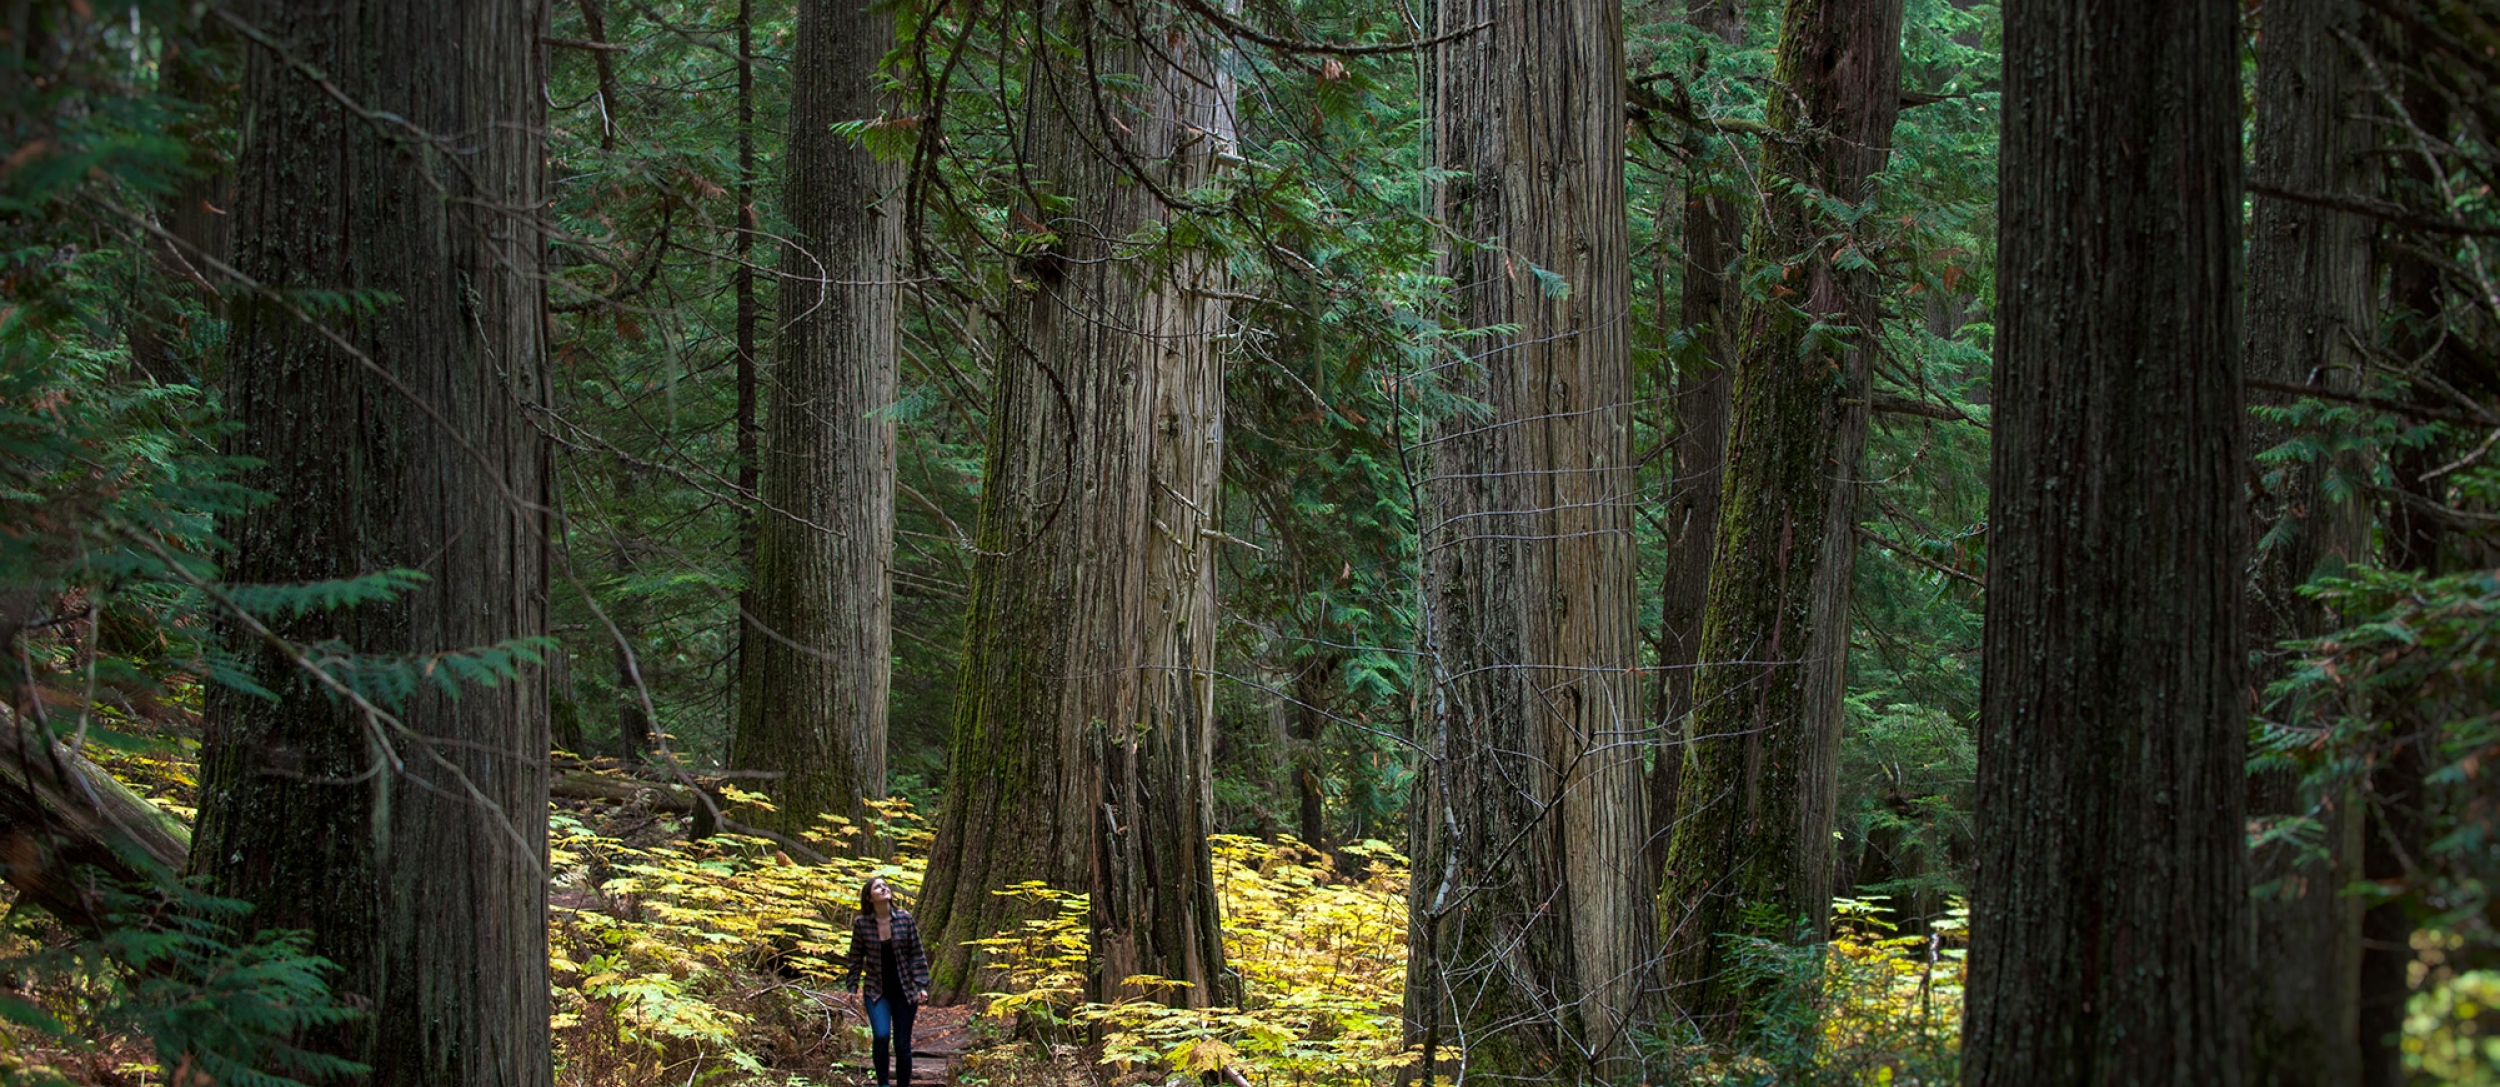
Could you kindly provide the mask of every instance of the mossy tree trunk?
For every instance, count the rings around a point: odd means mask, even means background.
[[[1472,357],[1445,367],[1452,392],[1481,404],[1437,427],[1422,512],[1424,647],[1435,670],[1409,812],[1413,871],[1406,1019],[1430,1054],[1461,1046],[1474,1075],[1628,1075],[1631,1031],[1643,1027],[1650,939],[1647,795],[1640,748],[1651,730],[1638,692],[1635,568],[1627,207],[1623,185],[1625,105],[1620,8],[1607,0],[1453,0],[1440,6],[1430,108],[1436,164],[1457,172],[1435,195],[1455,240],[1444,262],[1460,327],[1516,326],[1466,343]]]
[[[777,810],[753,815],[761,826],[806,834],[819,814],[863,816],[862,799],[884,797],[890,660],[890,572],[895,484],[896,283],[902,216],[892,201],[901,171],[833,126],[881,116],[877,68],[893,41],[892,10],[856,0],[802,0],[798,8],[789,135],[784,154],[783,207],[793,233],[782,255],[781,315],[774,366],[769,377],[753,568],[740,642],[740,693],[729,759],[737,769],[779,772],[761,784]]]
[[[1764,144],[1770,180],[1749,259],[1781,270],[1768,297],[1745,301],[1732,394],[1715,561],[1711,568],[1679,802],[1659,902],[1675,999],[1688,1013],[1715,1017],[1732,1010],[1740,997],[1723,944],[1751,909],[1776,917],[1759,937],[1814,940],[1826,932],[1835,864],[1833,838],[1860,470],[1866,440],[1869,375],[1881,316],[1876,268],[1851,225],[1824,211],[1824,200],[1863,207],[1886,160],[1899,107],[1901,0],[1790,0],[1783,15],[1777,79],[1791,93],[1773,95],[1768,119],[1783,135]]]
[[[1668,565],[1661,579],[1660,655],[1657,665],[1661,686],[1660,745],[1652,772],[1650,857],[1653,870],[1662,874],[1678,811],[1678,798],[1719,518],[1732,372],[1735,367],[1735,297],[1732,279],[1742,248],[1743,216],[1724,140],[1712,146],[1716,154],[1688,176],[1683,205],[1684,256],[1680,264],[1680,297],[1676,328],[1691,341],[1677,361],[1665,518]],[[1688,23],[1733,47],[1741,45],[1744,29],[1743,7],[1739,0],[1688,0]]]
[[[2239,323],[2241,187],[2238,5],[2227,0],[2096,0],[2084,3],[2025,2],[2007,9],[1988,584],[1975,820],[1978,837],[1962,1080],[1970,1087],[2092,1085],[2235,1087],[2248,1075],[2245,827],[2247,450]]]
[[[249,3],[240,12],[264,37],[250,47],[233,242],[240,271],[283,290],[389,292],[397,301],[324,319],[354,354],[250,291],[235,291],[223,395],[237,429],[229,450],[261,461],[244,479],[277,498],[222,526],[236,547],[227,576],[243,582],[297,582],[416,567],[431,580],[394,600],[275,621],[298,644],[334,638],[364,652],[426,655],[545,635],[550,478],[546,440],[530,416],[548,403],[540,290],[546,11],[534,0],[467,0],[445,4]],[[215,893],[254,904],[253,924],[310,930],[313,950],[342,967],[333,987],[371,1015],[327,1040],[338,1052],[372,1066],[372,1084],[549,1084],[545,894],[548,701],[538,668],[495,686],[465,685],[456,698],[423,684],[398,711],[405,730],[376,724],[344,705],[266,646],[248,647],[247,662],[275,702],[213,688],[206,708],[199,823],[191,865]]]
[[[1029,879],[1091,894],[1097,997],[1133,994],[1123,980],[1142,973],[1190,983],[1155,995],[1198,1006],[1219,997],[1221,943],[1207,835],[1212,829],[1215,515],[1223,445],[1220,358],[1226,319],[1212,259],[1180,242],[1149,248],[1134,241],[1159,224],[1184,235],[1191,226],[1186,194],[1208,180],[1233,143],[1232,95],[1208,48],[1159,5],[1128,9],[1122,21],[1097,21],[1090,5],[1050,1],[1036,15],[1065,48],[1036,54],[1017,136],[1028,179],[1050,204],[1021,210],[1051,238],[1017,268],[1023,285],[1002,314],[1000,362],[944,808],[938,822],[923,922],[936,932],[936,985],[958,995],[973,986],[976,964],[962,942],[995,934],[1026,916],[995,891]]]
[[[2289,843],[2258,850],[2251,858],[2255,944],[2249,976],[2253,1084],[2281,1087],[2356,1083],[2360,1075],[2358,1003],[2361,906],[2342,890],[2360,877],[2360,821],[2351,795],[2322,796],[2301,787],[2297,768],[2252,774],[2248,797],[2252,817],[2312,817],[2321,821],[2327,856],[2313,861]],[[2279,385],[2310,385],[2327,394],[2352,391],[2363,361],[2359,347],[2376,337],[2371,222],[2361,217],[2261,195],[2254,201],[2249,232],[2246,361],[2249,377]],[[2375,140],[2364,66],[2354,46],[2367,31],[2364,8],[2355,0],[2277,0],[2266,7],[2259,53],[2252,187],[2356,197],[2376,192]],[[2357,497],[2323,486],[2326,471],[2357,472],[2358,464],[2260,465],[2252,513],[2258,539],[2249,601],[2250,640],[2260,665],[2251,687],[2260,692],[2287,673],[2294,656],[2278,643],[2321,635],[2333,628],[2333,615],[2296,591],[2313,576],[2368,557],[2367,515]],[[2255,417],[2252,452],[2262,453],[2294,435]]]

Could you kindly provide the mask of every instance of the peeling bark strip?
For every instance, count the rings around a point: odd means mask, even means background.
[[[1772,95],[1769,122],[1787,138],[1764,142],[1771,183],[1751,259],[1784,269],[1772,297],[1745,302],[1734,379],[1716,545],[1693,691],[1689,742],[1659,903],[1674,999],[1689,1014],[1717,1017],[1733,1012],[1742,994],[1729,982],[1724,944],[1748,906],[1768,906],[1781,918],[1774,930],[1748,933],[1779,940],[1818,939],[1827,931],[1835,863],[1833,841],[1858,496],[1881,287],[1866,259],[1846,263],[1849,227],[1822,214],[1817,194],[1855,205],[1871,199],[1871,178],[1885,166],[1899,109],[1901,0],[1790,0],[1783,15],[1777,81],[1792,92]]]
[[[228,451],[263,462],[241,480],[276,499],[220,526],[235,546],[230,578],[288,584],[411,566],[433,578],[394,602],[308,615],[271,624],[300,645],[334,638],[363,652],[446,652],[546,633],[547,442],[528,416],[547,402],[540,268],[546,14],[538,0],[389,4],[275,0],[242,5],[241,20],[252,27],[236,194],[234,264],[273,288],[388,291],[396,303],[327,318],[388,380],[272,304],[236,303],[222,393],[236,428]],[[544,870],[548,744],[545,678],[535,667],[497,687],[467,686],[456,700],[428,686],[402,706],[394,768],[365,722],[269,649],[252,647],[247,662],[276,703],[212,687],[206,705],[199,826],[191,864],[217,894],[254,903],[256,923],[311,931],[313,950],[342,967],[333,988],[373,1014],[317,1044],[371,1066],[373,1084],[543,1086],[550,1081]]]
[[[1436,47],[1431,106],[1437,164],[1463,174],[1438,191],[1439,212],[1458,242],[1445,257],[1461,327],[1517,325],[1518,332],[1470,342],[1477,356],[1451,369],[1454,390],[1489,410],[1455,415],[1436,433],[1423,513],[1425,647],[1436,663],[1434,709],[1410,806],[1414,878],[1406,1016],[1429,1053],[1461,1045],[1474,1072],[1566,1080],[1589,1071],[1629,1074],[1629,1029],[1640,1028],[1650,946],[1646,794],[1640,746],[1649,731],[1638,692],[1632,506],[1638,499],[1633,467],[1621,14],[1611,0],[1455,0],[1439,5],[1440,33],[1487,25]]]
[[[1962,1082],[1973,1087],[2105,1085],[2237,1087],[2248,1073],[2243,749],[2249,710],[2244,652],[2245,440],[2238,319],[2240,197],[2238,5],[2230,0],[2022,0],[2007,7],[1990,537],[1976,820],[1978,840]]]
[[[783,204],[794,234],[782,252],[778,352],[766,386],[767,414],[753,569],[740,643],[738,720],[729,755],[734,768],[785,771],[762,787],[778,808],[760,821],[794,835],[811,831],[820,812],[862,818],[861,798],[885,796],[895,444],[897,270],[903,216],[889,196],[900,188],[900,164],[882,161],[832,125],[877,117],[885,106],[876,69],[893,42],[892,8],[853,0],[804,0],[799,5]]]
[[[2251,856],[2256,959],[2250,964],[2252,1083],[2272,1087],[2325,1087],[2359,1082],[2360,900],[2341,891],[2361,874],[2361,823],[2350,797],[2321,798],[2300,786],[2297,771],[2273,771],[2251,778],[2251,816],[2317,814],[2324,824],[2328,858],[2309,864],[2287,843]],[[2376,335],[2368,219],[2288,201],[2256,200],[2249,229],[2246,370],[2249,380],[2351,393],[2362,361],[2355,346]],[[2251,186],[2358,195],[2378,190],[2366,73],[2353,44],[2366,36],[2365,13],[2357,0],[2270,0],[2264,11],[2259,51],[2256,135]],[[2356,498],[2334,499],[2322,486],[2322,466],[2284,468],[2280,484],[2256,493],[2252,530],[2276,542],[2258,551],[2249,590],[2250,644],[2263,662],[2250,688],[2261,693],[2288,669],[2290,653],[2274,648],[2284,640],[2322,635],[2332,628],[2329,612],[2296,591],[2321,569],[2364,559],[2370,542],[2366,513]],[[2255,418],[2252,452],[2262,452],[2291,436]]]
[[[1121,980],[1145,973],[1190,983],[1157,996],[1198,1006],[1218,998],[1223,963],[1211,864],[1215,517],[1223,447],[1221,357],[1226,318],[1216,264],[1200,252],[1142,253],[1126,241],[1187,213],[1165,203],[1208,181],[1233,142],[1232,89],[1208,49],[1171,11],[1151,4],[1099,22],[1092,4],[1044,0],[1037,18],[1066,49],[1035,56],[1019,138],[1031,182],[1062,205],[1023,209],[1057,238],[1016,272],[1032,284],[1014,295],[1000,323],[1000,362],[945,801],[937,826],[922,921],[934,933],[936,989],[958,995],[975,985],[967,940],[990,936],[1024,918],[994,891],[1028,879],[1091,892],[1097,999],[1135,994]]]

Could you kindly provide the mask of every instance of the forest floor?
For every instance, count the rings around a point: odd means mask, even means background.
[[[929,831],[907,804],[883,804],[872,830],[897,847],[887,857],[852,856],[843,848],[860,830],[831,820],[811,841],[834,859],[802,864],[774,843],[735,835],[688,841],[685,816],[665,810],[665,791],[611,766],[581,764],[571,772],[599,779],[568,791],[609,797],[560,799],[550,811],[549,955],[556,1082],[563,1087],[863,1087],[871,1081],[868,1028],[838,969],[861,881],[883,875],[911,901],[924,873]],[[1326,854],[1292,841],[1219,836],[1211,841],[1226,924],[1227,966],[1244,980],[1244,1006],[1189,1010],[1144,1001],[1085,1002],[1085,897],[1039,886],[1012,889],[1029,918],[1020,929],[980,943],[990,989],[968,1002],[927,1008],[919,1015],[914,1084],[972,1087],[1150,1087],[1210,1071],[1255,1086],[1386,1087],[1409,1059],[1399,1033],[1406,958],[1405,859],[1380,842],[1351,843]],[[1738,1050],[1669,1039],[1652,1043],[1675,1081],[1699,1084],[1910,1084],[1951,1082],[1958,1049],[1961,971],[1958,917],[1923,936],[1888,932],[1878,903],[1842,900],[1839,935],[1828,946],[1793,948],[1752,941],[1739,954],[1769,992],[1751,1041]],[[14,911],[0,937],[0,996],[29,1000],[74,1026],[66,1041],[0,1018],[0,1084],[154,1087],[170,1083],[137,1021],[113,1011],[111,970],[25,968],[47,955],[57,963],[78,941],[37,911]],[[2500,984],[2481,973],[2424,994],[2407,1040],[2471,1066],[2500,1053],[2455,1025],[2500,1004]],[[190,819],[195,767],[187,749],[97,752],[98,761],[170,813]]]
[[[912,902],[925,871],[929,829],[907,803],[885,802],[868,828],[829,819],[809,842],[832,859],[806,864],[772,842],[729,834],[688,841],[686,816],[666,810],[668,789],[606,765],[576,763],[550,815],[549,957],[557,1083],[565,1087],[677,1087],[684,1084],[858,1087],[871,1081],[868,1029],[839,969],[860,884],[881,875]],[[1084,895],[1034,885],[1009,889],[1027,919],[1019,929],[980,942],[986,991],[968,1003],[924,1009],[918,1024],[914,1083],[988,1087],[1144,1087],[1207,1072],[1241,1083],[1380,1087],[1411,1061],[1400,1026],[1406,958],[1406,860],[1381,841],[1345,843],[1333,851],[1229,835],[1212,838],[1229,968],[1243,982],[1242,1006],[1178,1010],[1147,999],[1086,1002],[1087,929]],[[1779,1046],[1739,1053],[1667,1044],[1659,1053],[1694,1082],[1807,1082],[1940,1083],[1958,1037],[1960,953],[1921,937],[1890,938],[1866,909],[1864,921],[1824,950],[1762,947],[1756,956],[1766,976],[1808,994]],[[168,1082],[133,1023],[97,1021],[79,1044],[44,1046],[0,1021],[0,1082],[59,1082],[96,1087],[153,1087]],[[99,753],[99,761],[153,801],[189,820],[196,768],[187,749]],[[95,977],[60,977],[19,989],[71,1020],[95,1005]],[[40,922],[18,924],[16,953],[69,944],[69,934]],[[865,829],[895,846],[890,855],[862,857],[847,846]],[[733,806],[762,800],[728,789]]]
[[[929,829],[907,803],[884,803],[870,829],[830,820],[807,842],[833,859],[807,864],[772,842],[727,834],[689,841],[687,815],[671,808],[671,789],[608,764],[568,760],[550,817],[549,957],[557,1083],[566,1087],[656,1087],[688,1084],[856,1087],[871,1081],[868,1029],[839,966],[859,885],[882,875],[913,901],[924,873]],[[1031,921],[984,944],[987,990],[966,1003],[926,1008],[917,1022],[915,1082],[1018,1087],[1136,1087],[1193,1061],[1210,1071],[1242,1065],[1324,1082],[1384,1082],[1401,1055],[1398,1002],[1404,981],[1404,860],[1380,842],[1352,843],[1332,856],[1295,844],[1223,836],[1215,840],[1233,968],[1249,980],[1254,1007],[1189,1011],[1145,1001],[1084,1002],[1084,896],[1037,886],[1014,889]],[[170,1082],[137,1023],[111,1014],[109,972],[0,978],[73,1027],[68,1040],[38,1036],[0,1021],[0,1083],[64,1083],[88,1087],[153,1087]],[[184,740],[144,750],[90,750],[99,764],[185,822],[196,816],[196,750]],[[79,941],[36,911],[21,911],[0,955],[12,959],[70,949]],[[863,828],[896,845],[890,856],[860,857],[848,846]],[[762,801],[729,788],[734,806]]]

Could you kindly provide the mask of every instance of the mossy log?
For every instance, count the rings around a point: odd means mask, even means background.
[[[0,876],[18,893],[72,926],[94,932],[103,924],[101,893],[108,883],[145,884],[171,879],[183,870],[191,844],[190,830],[178,817],[156,806],[47,732],[0,708],[0,726],[9,737],[0,743]]]

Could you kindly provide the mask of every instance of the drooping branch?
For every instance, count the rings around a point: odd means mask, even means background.
[[[1986,425],[1951,405],[1927,400],[1880,393],[1871,396],[1870,408],[1877,413],[1909,415],[1946,421],[1969,423],[1985,429]]]
[[[1434,37],[1414,41],[1368,45],[1354,45],[1284,37],[1263,32],[1217,9],[1203,0],[1180,0],[1184,7],[1213,24],[1224,33],[1280,52],[1345,56],[1369,56],[1416,52],[1479,33],[1492,25],[1489,20]]]
[[[2304,191],[2253,183],[2246,186],[2247,191],[2260,196],[2373,219],[2403,228],[2439,234],[2467,237],[2500,237],[2500,224],[2480,224],[2418,213],[2391,202],[2353,198],[2326,193]]]

